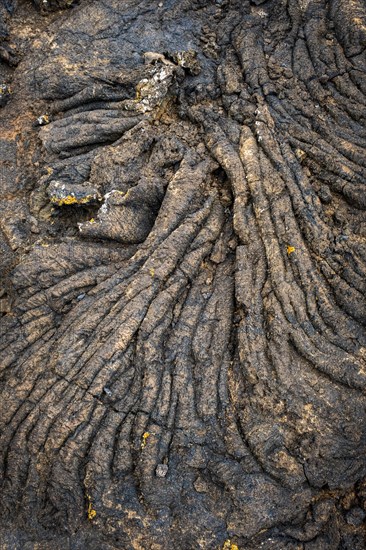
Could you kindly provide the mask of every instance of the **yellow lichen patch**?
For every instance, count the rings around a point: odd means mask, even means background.
[[[296,251],[294,250],[296,250],[294,246],[289,246],[291,245],[287,246],[287,254],[290,255]]]
[[[51,198],[51,202],[59,206],[69,205],[76,204],[87,204],[95,200],[97,198],[93,195],[88,195],[79,199],[73,195],[71,194],[64,197],[59,198],[61,197],[53,196]]]
[[[304,161],[307,156],[306,152],[299,148],[295,150],[295,153],[297,157],[301,164]]]
[[[97,514],[96,510],[94,509],[93,508],[91,500],[91,498],[88,494],[87,497],[89,502],[88,503],[87,515],[89,520],[92,520]]]
[[[57,204],[58,206],[74,204],[78,202],[77,201],[76,197],[72,196],[73,195],[68,195],[68,196],[61,198],[54,196],[51,197],[51,201],[53,204]]]
[[[239,550],[238,546],[230,541],[231,540],[226,540],[223,546],[222,550]]]
[[[87,196],[80,199],[78,201],[79,204],[86,204],[91,202],[95,200],[96,200],[97,197],[94,195],[87,195]]]
[[[91,218],[89,221],[89,223],[93,224],[96,223],[94,218]]]
[[[154,268],[150,268],[152,269],[149,269],[149,272],[152,278],[153,276],[154,278],[155,272]]]
[[[143,449],[145,448],[147,444],[147,440],[150,436],[151,434],[148,432],[144,432],[144,434],[142,436],[141,449]]]
[[[92,505],[93,504],[89,503],[88,510],[88,519],[91,520],[95,517],[97,513],[96,512],[92,507]]]

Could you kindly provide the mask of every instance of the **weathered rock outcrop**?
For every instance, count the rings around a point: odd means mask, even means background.
[[[366,14],[363,0],[176,1],[98,0],[25,2],[0,1],[0,78],[1,133],[0,140],[2,308],[0,407],[1,549],[219,549],[365,549],[366,469],[366,227],[365,162],[366,126]]]

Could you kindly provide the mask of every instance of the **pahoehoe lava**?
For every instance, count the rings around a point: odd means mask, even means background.
[[[365,549],[366,485],[366,193],[366,12],[364,0],[70,0],[0,0],[0,250],[1,254],[0,425],[0,548],[6,550],[222,549],[359,550]]]

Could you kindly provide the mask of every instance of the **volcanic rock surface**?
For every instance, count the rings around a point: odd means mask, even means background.
[[[1,254],[0,469],[0,550],[158,550],[167,549],[286,550],[365,549],[366,504],[366,193],[366,13],[364,0],[42,0],[0,0],[0,250]]]

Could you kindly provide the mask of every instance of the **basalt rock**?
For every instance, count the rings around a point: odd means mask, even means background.
[[[360,550],[365,548],[366,476],[366,229],[365,200],[366,90],[365,10],[362,1],[315,0],[219,1],[97,0],[2,3],[0,30],[0,71],[9,92],[0,105],[1,256],[0,469],[1,549],[215,549]],[[17,45],[20,63],[14,68],[5,53],[12,43]]]

